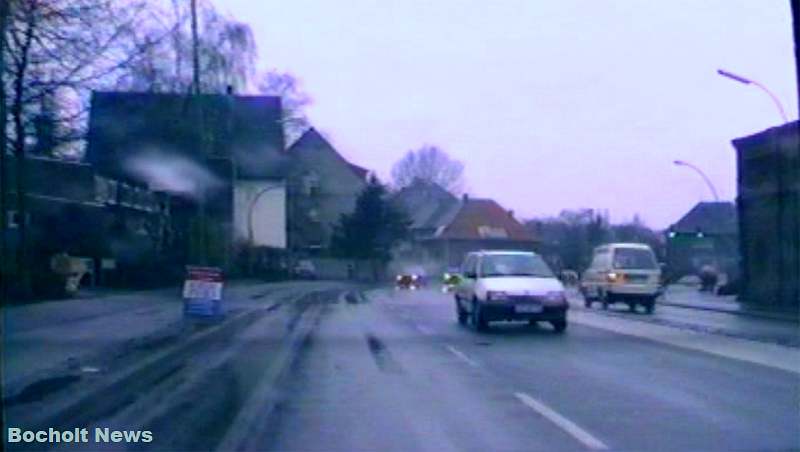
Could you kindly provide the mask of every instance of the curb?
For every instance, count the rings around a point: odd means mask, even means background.
[[[705,306],[669,301],[658,300],[656,304],[660,305],[699,310],[724,313],[734,315],[780,321],[790,323],[800,323],[800,318],[795,318],[783,315],[764,312],[740,310],[720,307]]]

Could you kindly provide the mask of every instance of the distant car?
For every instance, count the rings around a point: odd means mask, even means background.
[[[531,324],[541,321],[550,322],[557,333],[563,333],[567,327],[567,312],[569,307],[563,286],[540,256],[532,252],[510,251],[482,251],[467,254],[461,270],[461,279],[455,292],[455,303],[458,322],[465,325],[469,320],[478,331],[487,329],[490,321],[505,320],[526,320]]]
[[[403,289],[414,290],[419,289],[423,287],[425,283],[424,275],[420,273],[412,272],[408,272],[406,273],[402,273],[397,275],[395,279],[395,287],[398,289]]]
[[[653,313],[656,298],[661,294],[661,269],[651,248],[647,244],[631,243],[613,243],[597,247],[594,251],[593,258],[589,267],[582,276],[580,289],[584,296],[586,307],[591,307],[592,303],[596,301],[601,303],[604,310],[614,303],[626,303],[631,311],[635,311],[638,305],[643,305],[648,313]]]
[[[317,279],[317,272],[315,267],[312,261],[307,259],[303,259],[298,261],[295,265],[293,269],[293,273],[296,278],[303,279]]]

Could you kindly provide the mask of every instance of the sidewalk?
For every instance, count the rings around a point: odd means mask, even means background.
[[[674,284],[669,286],[662,297],[658,298],[658,303],[662,305],[727,313],[766,319],[800,323],[800,312],[778,309],[771,309],[765,306],[753,306],[737,301],[735,296],[718,296],[713,294],[701,292],[695,286]]]
[[[163,289],[140,291],[90,291],[72,299],[48,301],[10,306],[3,309],[3,373],[5,396],[15,393],[32,382],[50,379],[77,372],[84,368],[102,368],[104,361],[133,348],[148,347],[150,343],[168,340],[179,333],[183,324],[182,300],[179,286]],[[263,296],[272,291],[291,288],[291,284],[254,281],[235,281],[226,285],[224,303],[226,310],[241,308],[263,303]]]

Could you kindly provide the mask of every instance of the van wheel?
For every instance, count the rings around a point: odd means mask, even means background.
[[[655,298],[648,300],[645,305],[645,309],[647,314],[653,314],[655,305]]]
[[[567,327],[567,323],[566,319],[560,319],[558,320],[554,320],[550,322],[553,327],[555,332],[559,334],[563,333],[566,329]]]
[[[608,294],[604,291],[599,293],[599,297],[602,305],[602,310],[607,310],[609,306],[609,298]]]
[[[629,311],[633,313],[637,312],[636,311],[636,303],[634,302],[630,302],[629,304],[628,302]]]

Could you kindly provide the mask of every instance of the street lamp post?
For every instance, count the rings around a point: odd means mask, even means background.
[[[701,169],[694,165],[690,163],[680,160],[675,160],[673,163],[677,166],[684,166],[692,169],[700,175],[712,193],[714,197],[715,201],[719,202],[719,197],[715,187],[711,181],[707,176]]]
[[[722,76],[743,84],[756,86],[769,95],[772,100],[778,109],[784,123],[788,122],[788,119],[781,103],[777,96],[762,84],[756,81],[718,68],[717,73]]]

